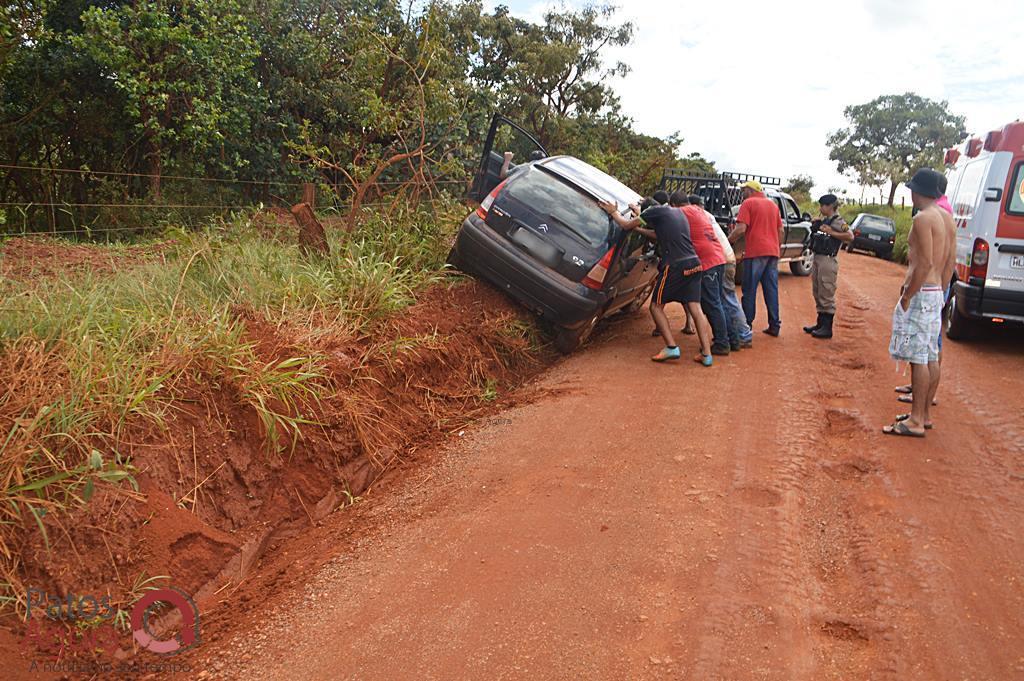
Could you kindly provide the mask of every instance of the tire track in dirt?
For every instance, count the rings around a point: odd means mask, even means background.
[[[871,311],[871,302],[852,287],[844,286],[841,299],[843,314],[838,320],[841,341],[814,345],[813,354],[825,369],[817,374],[817,392],[821,406],[814,435],[817,459],[801,471],[807,478],[800,523],[802,558],[812,566],[819,592],[813,622],[817,635],[816,652],[822,678],[849,678],[850,671],[872,672],[876,678],[908,678],[894,642],[894,588],[892,582],[893,566],[878,549],[881,544],[860,517],[866,512],[859,499],[866,489],[876,488],[879,474],[885,470],[880,460],[865,451],[864,439],[869,427],[859,407],[858,384],[878,369],[871,360],[849,348],[863,348],[869,341],[864,313]]]
[[[223,663],[240,678],[314,678],[335,667],[340,678],[568,678],[813,681],[877,679],[1024,680],[1024,585],[1019,522],[1024,519],[1013,445],[986,439],[986,418],[1014,396],[1011,382],[956,387],[967,376],[993,377],[987,354],[953,348],[936,428],[924,441],[884,437],[878,428],[900,410],[890,389],[898,381],[885,352],[890,294],[898,288],[899,271],[887,262],[845,257],[836,339],[819,343],[796,329],[797,322],[814,316],[806,280],[785,277],[781,285],[788,326],[781,339],[757,338],[755,350],[719,361],[711,368],[651,366],[637,341],[650,330],[645,319],[617,324],[545,380],[572,380],[581,394],[545,398],[511,415],[509,428],[480,434],[472,449],[458,449],[436,491],[416,483],[418,503],[381,501],[351,559],[320,576],[301,612],[266,629],[263,653],[246,645]],[[998,417],[996,437],[1012,437],[1017,424]],[[382,539],[374,528],[385,519],[393,531]],[[1005,352],[995,355],[1024,368]]]
[[[977,664],[980,658],[978,642],[966,637],[956,623],[963,618],[965,587],[977,598],[976,588],[987,579],[970,565],[951,567],[949,558],[940,552],[952,548],[951,539],[965,527],[984,527],[983,536],[999,539],[986,545],[986,552],[1012,572],[1015,566],[1011,556],[1019,554],[1020,512],[1007,513],[1007,496],[993,498],[989,490],[1005,489],[1010,481],[1002,455],[996,448],[978,446],[963,434],[983,430],[980,423],[975,427],[942,430],[941,417],[950,412],[972,414],[972,405],[991,404],[968,383],[947,372],[940,393],[945,408],[934,409],[937,425],[926,440],[918,442],[909,460],[897,455],[899,474],[894,476],[878,454],[891,455],[900,442],[874,434],[883,444],[874,454],[893,505],[880,514],[881,523],[860,523],[859,562],[875,563],[880,555],[901,558],[898,569],[888,557],[870,571],[875,576],[886,574],[897,583],[898,600],[890,590],[879,604],[879,621],[886,612],[900,628],[886,633],[883,639],[900,650],[889,655],[886,670],[900,678],[943,678],[949,669],[943,660],[954,661],[966,678],[986,678],[983,666]],[[858,279],[852,288],[864,295],[865,279]],[[886,400],[893,399],[884,385],[879,387]],[[865,394],[865,404],[871,404],[875,394]],[[905,660],[917,658],[916,664],[910,668]],[[911,489],[900,481],[904,479],[913,484]]]

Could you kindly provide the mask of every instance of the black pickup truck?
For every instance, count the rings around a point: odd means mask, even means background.
[[[806,213],[801,214],[797,202],[788,194],[778,189],[782,180],[776,177],[726,172],[715,175],[698,175],[675,169],[665,169],[659,187],[669,193],[678,190],[704,198],[705,208],[714,215],[727,234],[734,225],[741,201],[740,184],[755,179],[765,187],[765,196],[777,204],[785,226],[780,232],[781,257],[780,262],[788,262],[791,272],[798,276],[806,276],[810,274],[812,255],[809,247],[811,231],[811,216]],[[741,259],[744,244],[742,238],[736,248],[737,258]]]

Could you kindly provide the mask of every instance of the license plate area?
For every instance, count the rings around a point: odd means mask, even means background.
[[[525,228],[516,226],[509,235],[510,241],[546,265],[553,268],[561,262],[563,254],[562,249],[547,241]]]
[[[882,239],[881,235],[874,234],[870,234],[868,235],[867,235],[870,240],[879,241]]]

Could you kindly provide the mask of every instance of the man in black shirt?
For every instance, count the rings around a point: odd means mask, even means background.
[[[622,216],[613,202],[598,203],[621,228],[627,231],[636,229],[648,238],[657,241],[662,258],[660,270],[650,305],[651,314],[666,344],[665,348],[651,359],[659,362],[680,358],[681,354],[677,346],[664,310],[664,305],[670,302],[680,302],[695,321],[702,352],[694,359],[706,366],[712,366],[710,326],[700,307],[701,265],[691,240],[689,224],[684,214],[680,210],[664,205],[653,206],[640,213],[639,206],[631,205],[632,219]]]

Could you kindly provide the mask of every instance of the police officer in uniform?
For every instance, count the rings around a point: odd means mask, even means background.
[[[842,244],[853,242],[853,235],[849,227],[838,212],[838,198],[832,194],[826,194],[819,199],[820,211],[823,219],[813,221],[810,247],[814,255],[811,270],[812,286],[817,312],[817,321],[815,325],[804,327],[804,331],[816,338],[827,339],[832,337],[835,312],[835,297],[838,275],[838,253]]]

